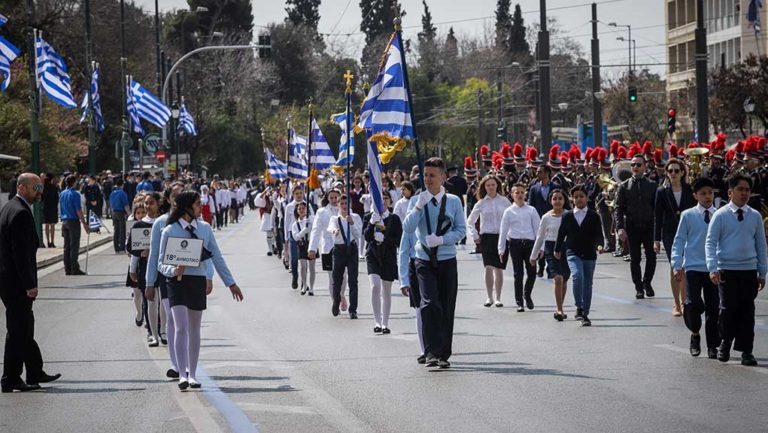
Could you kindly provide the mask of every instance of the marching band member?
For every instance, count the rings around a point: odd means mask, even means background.
[[[522,184],[515,184],[512,189],[513,204],[505,210],[501,222],[497,250],[500,260],[504,261],[504,255],[508,253],[513,265],[514,277],[515,295],[517,306],[517,312],[524,312],[523,299],[528,310],[534,310],[534,305],[531,296],[536,276],[535,267],[530,264],[528,259],[531,255],[540,223],[539,215],[535,208],[525,203],[526,186]],[[528,275],[523,285],[524,272]]]
[[[568,317],[563,311],[563,305],[567,290],[567,283],[570,276],[570,271],[565,255],[556,260],[554,255],[555,245],[563,214],[566,197],[563,191],[554,188],[549,194],[549,200],[553,208],[542,216],[535,242],[530,257],[530,264],[535,266],[536,261],[541,257],[546,258],[548,268],[552,273],[554,281],[554,293],[556,308],[554,315],[555,320],[562,321]]]

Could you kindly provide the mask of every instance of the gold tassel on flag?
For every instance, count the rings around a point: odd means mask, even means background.
[[[319,173],[316,169],[312,169],[308,178],[307,183],[308,187],[311,189],[316,189],[320,187]]]

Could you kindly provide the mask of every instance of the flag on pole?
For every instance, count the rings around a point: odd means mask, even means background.
[[[370,131],[371,139],[378,143],[381,162],[386,163],[393,157],[395,153],[404,149],[407,142],[414,138],[414,130],[411,120],[412,108],[409,99],[409,92],[406,86],[405,73],[405,64],[402,56],[401,37],[397,32],[392,35],[385,51],[385,57],[376,79],[372,85],[361,109],[361,113],[356,126],[356,131],[366,130]]]
[[[760,33],[761,29],[760,9],[763,7],[762,0],[750,0],[748,5],[747,16],[747,20],[750,24],[750,26],[754,27],[756,33]]]
[[[275,179],[282,180],[287,177],[287,164],[281,161],[268,149],[265,150],[266,161],[270,176]]]
[[[99,69],[97,65],[93,69],[90,92],[92,92],[93,112],[96,121],[96,125],[99,132],[104,132],[105,128],[101,109],[98,83],[99,77]],[[87,121],[89,92],[86,90],[81,106],[83,113],[80,120],[81,124]]]
[[[7,17],[2,14],[0,14],[0,27],[1,27],[7,23],[8,19]]]
[[[71,86],[71,80],[68,74],[68,68],[62,57],[43,39],[40,32],[36,32],[35,37],[35,46],[36,68],[37,83],[51,100],[67,108],[76,108],[77,105],[72,95]]]
[[[159,128],[163,128],[171,117],[171,110],[153,94],[141,86],[138,82],[131,80],[130,85],[133,96],[136,109],[139,117],[146,120]]]
[[[301,136],[291,129],[290,132],[288,169],[287,172],[288,177],[292,179],[304,180],[308,177],[307,154],[307,145],[308,141],[307,137]]]
[[[92,231],[97,231],[102,227],[106,228],[103,223],[101,219],[91,210],[89,210],[89,230]]]
[[[340,167],[347,167],[348,163],[351,164],[354,160],[355,149],[354,136],[354,132],[347,137],[347,124],[351,125],[354,121],[353,116],[350,112],[349,118],[347,118],[347,112],[336,114],[331,117],[331,121],[337,124],[341,130],[341,135],[339,149],[339,157],[336,165]]]
[[[310,166],[315,170],[321,171],[327,169],[336,164],[336,159],[325,137],[315,119],[313,117],[312,122],[311,136],[312,145],[310,159]]]
[[[372,140],[368,140],[367,158],[369,178],[370,178],[369,190],[373,203],[373,212],[377,213],[381,217],[386,210],[383,200],[382,173],[382,166],[379,159],[378,150],[376,142]]]
[[[187,110],[183,96],[182,98],[180,111],[179,124],[179,132],[187,135],[196,136],[197,132],[193,117],[191,115]]]
[[[4,80],[0,86],[0,90],[5,90],[8,86],[10,82],[11,74],[10,64],[18,57],[20,50],[3,37],[0,35],[0,74],[4,76]]]
[[[126,107],[128,127],[130,132],[139,134],[143,136],[145,132],[140,122],[140,118],[136,107],[136,103],[130,83],[132,80],[128,75],[126,78]]]

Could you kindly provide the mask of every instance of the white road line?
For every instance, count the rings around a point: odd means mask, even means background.
[[[741,366],[738,356],[736,360],[732,360],[726,363],[721,363],[717,361],[719,364],[723,364],[734,367],[741,368],[751,371],[763,374],[768,374],[768,369],[764,368],[757,368],[753,367]],[[667,350],[684,354],[690,356],[689,350],[676,346],[668,344],[657,344],[659,345],[654,345],[654,347]],[[706,354],[704,356],[706,359]]]
[[[315,415],[318,413],[310,407],[302,406],[287,406],[250,402],[242,402],[238,404],[245,410],[261,412],[287,413],[292,414],[300,414]]]

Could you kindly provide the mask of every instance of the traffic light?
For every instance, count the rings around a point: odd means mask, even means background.
[[[501,141],[506,141],[507,139],[507,128],[505,124],[503,125],[498,127],[497,130],[497,138]]]
[[[637,101],[637,88],[634,86],[629,86],[628,89],[628,98],[629,102],[633,102],[632,103]]]
[[[669,109],[668,114],[668,124],[667,129],[670,135],[674,134],[674,133],[676,129],[676,114],[677,114],[675,109]]]

